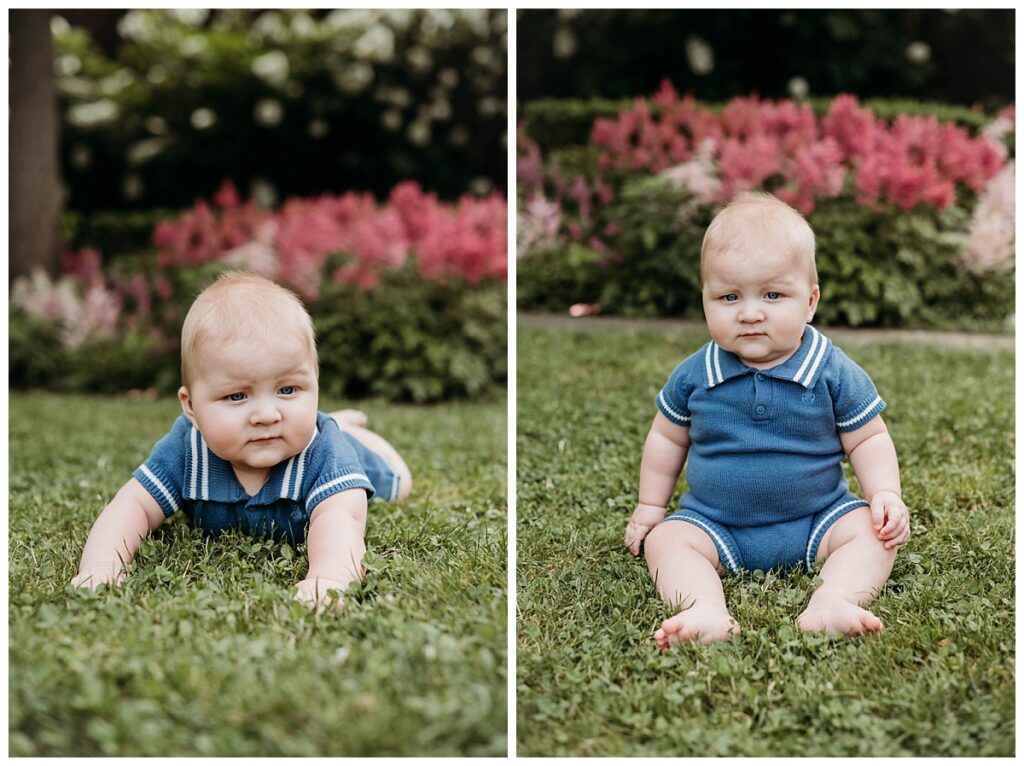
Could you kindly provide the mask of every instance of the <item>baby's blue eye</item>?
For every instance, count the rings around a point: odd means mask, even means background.
[[[775,300],[779,299],[782,295],[778,292],[770,291],[765,296],[770,300]]]
[[[235,402],[242,402],[245,398],[245,394],[239,392],[231,394],[227,397],[230,401]]]
[[[728,295],[724,295],[721,299],[726,302],[733,302],[739,299],[735,294],[729,294]]]
[[[292,395],[295,391],[295,386],[285,386],[279,389],[279,393],[283,395]]]

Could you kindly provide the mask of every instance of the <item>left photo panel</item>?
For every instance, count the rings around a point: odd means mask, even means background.
[[[507,10],[112,10],[8,11],[9,157],[9,615],[9,754],[13,756],[504,756],[508,754],[507,243]]]

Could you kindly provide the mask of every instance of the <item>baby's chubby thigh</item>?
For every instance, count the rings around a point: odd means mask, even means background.
[[[879,549],[882,554],[889,554],[884,545],[877,537],[877,532],[874,528],[870,506],[863,504],[848,511],[835,521],[822,536],[815,555],[815,562],[820,563],[826,560],[837,550],[851,543],[856,543]],[[895,559],[895,548],[891,552],[891,557]]]
[[[719,574],[724,574],[725,570],[721,565],[718,551],[715,544],[707,533],[693,524],[670,517],[654,527],[644,540],[644,554],[649,567],[653,572],[678,559],[681,553],[695,553],[707,560]]]

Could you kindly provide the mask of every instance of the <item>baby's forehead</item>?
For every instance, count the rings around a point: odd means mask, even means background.
[[[745,281],[752,279],[762,282],[788,283],[806,280],[812,285],[817,282],[816,271],[813,257],[807,258],[804,254],[790,250],[767,248],[759,246],[752,248],[730,248],[705,254],[702,264],[702,282],[729,283]]]

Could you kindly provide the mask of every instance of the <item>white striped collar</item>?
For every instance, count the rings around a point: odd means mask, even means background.
[[[190,500],[209,500],[221,502],[235,502],[251,499],[235,475],[231,464],[218,456],[211,451],[202,435],[194,425],[190,425],[185,441],[185,462],[183,488],[183,498]],[[254,498],[260,504],[268,504],[284,498],[298,500],[311,448],[321,431],[317,426],[309,443],[302,452],[274,466],[266,482]]]
[[[800,346],[790,358],[776,367],[760,370],[752,368],[743,363],[736,355],[722,348],[714,341],[707,343],[703,350],[704,372],[704,388],[711,388],[731,378],[747,374],[758,373],[779,379],[797,382],[808,389],[816,383],[822,372],[832,346],[831,340],[811,326],[806,324]]]

